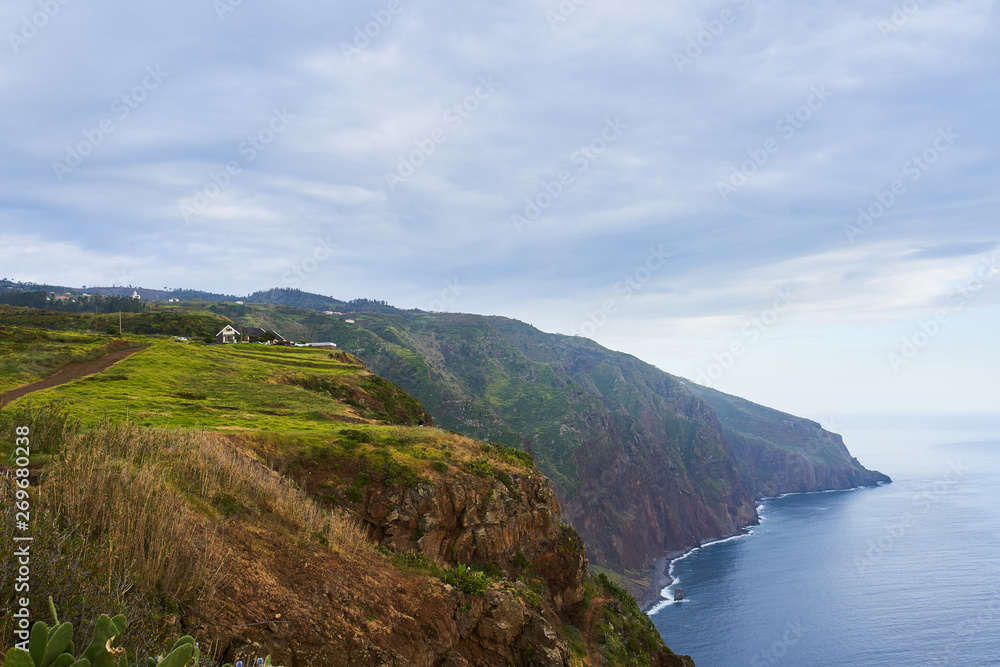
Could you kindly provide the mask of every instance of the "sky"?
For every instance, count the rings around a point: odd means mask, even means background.
[[[551,332],[582,335],[723,391],[834,425],[847,414],[978,415],[998,412],[1000,296],[998,11],[993,0],[677,1],[522,0],[456,3],[406,0],[324,3],[295,0],[97,1],[5,0],[0,15],[0,278],[56,284],[190,288],[241,295],[273,287],[293,287],[342,299],[379,298],[401,307],[510,316]]]

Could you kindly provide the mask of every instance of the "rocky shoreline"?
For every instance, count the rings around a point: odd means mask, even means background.
[[[662,590],[673,583],[673,578],[670,574],[670,567],[673,561],[686,555],[699,548],[745,534],[752,527],[759,524],[759,520],[742,527],[738,533],[705,541],[699,545],[681,550],[676,550],[656,559],[649,573],[649,587],[637,599],[640,609],[647,614],[658,604],[666,600],[662,596]],[[887,476],[881,475],[889,482],[879,481],[874,484],[857,486],[844,489],[829,489],[816,491],[792,492],[757,499],[758,503],[791,495],[803,495],[841,491],[852,491],[873,486],[880,486],[885,483],[891,483],[891,479]]]
[[[640,608],[644,613],[648,613],[651,609],[664,600],[661,591],[672,583],[672,578],[669,574],[670,564],[677,558],[689,552],[690,551],[676,551],[659,558],[655,562],[650,572],[650,586],[637,601]]]

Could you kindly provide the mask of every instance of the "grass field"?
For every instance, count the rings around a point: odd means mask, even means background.
[[[392,391],[381,390],[379,402],[372,398],[374,378],[352,357],[345,353],[255,345],[211,346],[168,339],[132,337],[135,341],[151,344],[147,349],[104,372],[30,394],[10,404],[12,408],[58,405],[90,427],[105,418],[148,426],[192,427],[236,431],[257,431],[325,435],[349,422],[376,419],[384,414],[383,407],[393,400]],[[86,352],[98,350],[105,337],[50,332],[48,358],[74,360]],[[23,371],[16,385],[30,380]],[[306,389],[302,384],[316,385],[320,390]]]
[[[108,335],[4,326],[0,326],[0,393],[15,387],[33,382],[53,373],[67,364],[93,360],[109,351],[114,339]]]

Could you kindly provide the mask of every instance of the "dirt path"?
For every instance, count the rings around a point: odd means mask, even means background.
[[[25,395],[36,391],[49,388],[63,384],[79,378],[105,371],[117,363],[147,348],[148,344],[140,347],[118,350],[97,359],[90,361],[69,364],[53,374],[34,383],[13,389],[0,395],[0,407]]]

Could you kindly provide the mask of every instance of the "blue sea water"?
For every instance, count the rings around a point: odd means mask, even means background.
[[[873,666],[952,665],[961,666],[1000,665],[1000,440],[925,446],[902,441],[859,459],[893,477],[895,483],[870,489],[790,496],[762,501],[762,522],[748,535],[704,547],[673,563],[672,572],[687,599],[661,605],[650,614],[665,641],[675,652],[692,655],[698,667],[787,665],[794,666],[854,665]]]

